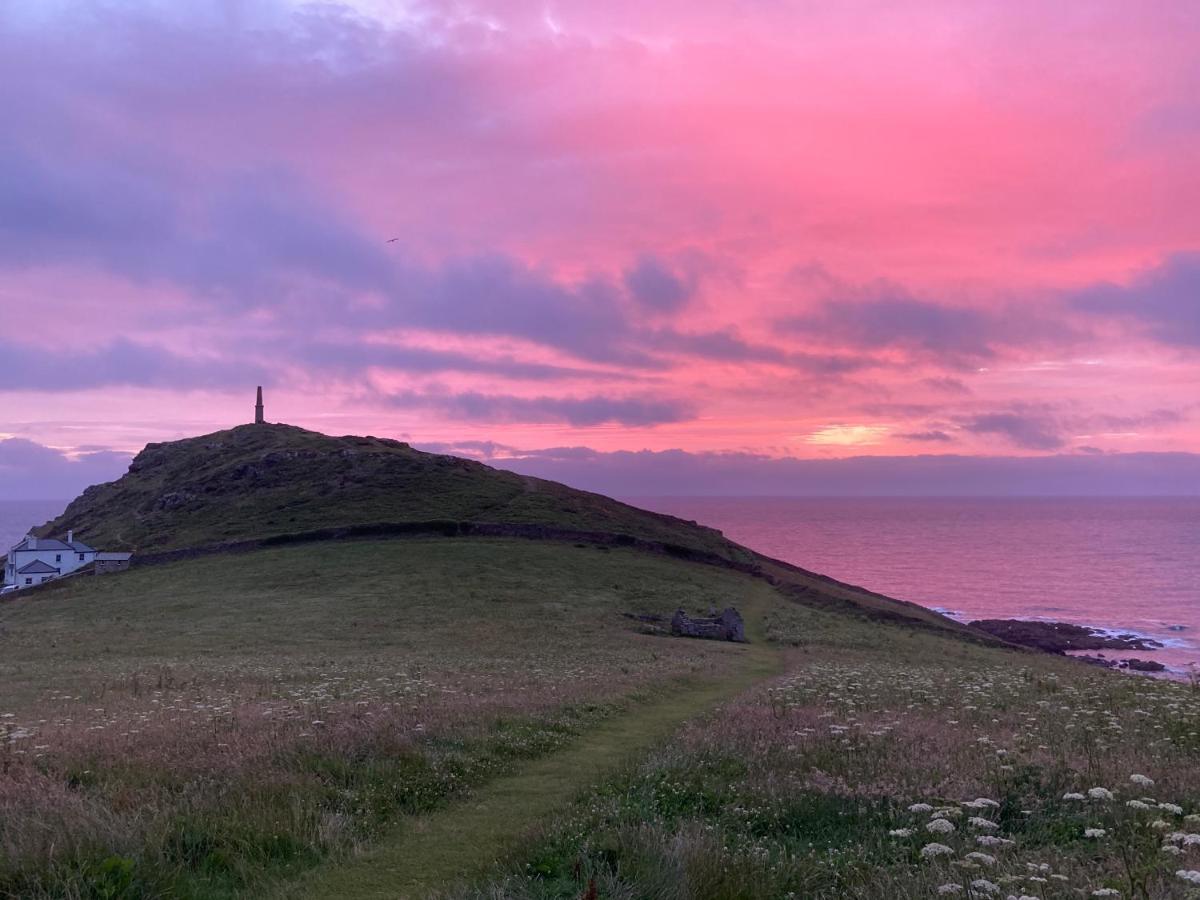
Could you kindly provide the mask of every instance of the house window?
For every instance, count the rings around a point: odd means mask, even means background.
[[[84,561],[84,554],[79,552],[78,557],[79,561]]]
[[[56,554],[56,562],[61,564],[62,560],[62,555],[60,554]]]
[[[27,577],[23,582],[27,585],[32,585],[33,582],[31,577]]]

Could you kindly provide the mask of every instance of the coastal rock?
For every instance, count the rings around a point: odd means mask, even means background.
[[[1129,670],[1143,672],[1160,672],[1165,670],[1166,666],[1159,662],[1151,660],[1144,660],[1136,658],[1131,658],[1124,661],[1120,664],[1122,668],[1128,668]]]
[[[1161,648],[1162,644],[1154,640],[1130,634],[1112,636],[1097,629],[1068,623],[1031,621],[1010,619],[986,619],[969,622],[970,626],[1010,642],[1061,655],[1069,651],[1110,649],[1111,650],[1153,650]]]

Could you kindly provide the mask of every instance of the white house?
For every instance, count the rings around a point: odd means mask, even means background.
[[[31,534],[10,549],[7,555],[4,572],[4,585],[19,588],[32,586],[72,572],[95,561],[97,551],[88,545],[74,539],[73,532],[69,531],[66,541],[47,538],[39,538]]]

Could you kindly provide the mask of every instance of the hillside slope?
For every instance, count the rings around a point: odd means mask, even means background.
[[[798,601],[825,607],[851,606],[875,618],[899,619],[991,640],[924,608],[878,595],[762,556],[727,539],[719,531],[667,515],[655,513],[557,483],[492,468],[476,461],[419,451],[402,442],[374,437],[332,437],[285,424],[250,425],[169,443],[150,444],[132,460],[128,473],[116,481],[88,488],[60,516],[37,530],[40,536],[61,535],[72,529],[78,537],[106,550],[126,549],[144,554],[350,527],[435,522],[546,527],[568,531],[618,535],[686,551],[766,577]]]

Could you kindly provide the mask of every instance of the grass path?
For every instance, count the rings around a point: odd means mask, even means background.
[[[363,898],[419,898],[475,874],[514,848],[531,829],[623,763],[665,739],[689,719],[705,713],[758,682],[782,671],[779,652],[766,643],[761,622],[764,611],[758,602],[745,610],[751,644],[728,647],[741,660],[733,673],[721,680],[697,682],[637,705],[626,714],[599,725],[562,750],[523,766],[519,771],[479,787],[465,800],[405,823],[395,834],[361,857],[309,873],[302,883],[289,885],[285,896],[335,900]]]

